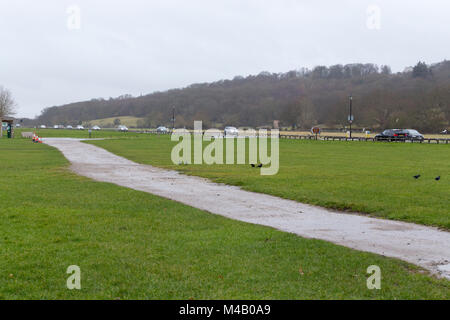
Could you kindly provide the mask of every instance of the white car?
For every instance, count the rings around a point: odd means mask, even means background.
[[[84,127],[81,125],[77,125],[76,129],[79,130],[84,130]]]
[[[123,125],[119,125],[118,127],[118,131],[124,132],[128,132],[128,128],[127,127]]]
[[[239,132],[237,128],[233,127],[225,127],[224,131],[224,135],[225,137],[228,136],[238,136],[239,134]]]
[[[47,127],[45,125],[41,125],[40,127],[41,129],[45,129]]]
[[[169,130],[167,130],[169,129],[163,126],[161,126],[157,128],[157,133],[168,133]]]
[[[98,126],[96,125],[92,127],[92,130],[97,131],[101,130],[102,129]]]
[[[67,124],[66,129],[72,129],[74,128],[70,125],[68,125]]]

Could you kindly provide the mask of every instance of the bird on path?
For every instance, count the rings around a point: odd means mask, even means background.
[[[439,176],[434,179],[437,181],[438,181],[442,178]]]
[[[419,175],[414,176],[415,179],[419,179],[421,177],[420,173]]]

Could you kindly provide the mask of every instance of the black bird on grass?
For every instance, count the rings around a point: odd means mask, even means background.
[[[442,178],[439,176],[434,179],[437,181],[438,181]]]
[[[419,175],[414,176],[415,179],[419,179],[421,177],[420,173]]]
[[[258,168],[262,168],[262,166],[264,165],[260,164],[259,163]]]
[[[251,167],[254,168],[255,168],[255,164],[251,164]]]

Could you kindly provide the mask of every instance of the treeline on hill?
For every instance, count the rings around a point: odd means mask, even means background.
[[[182,89],[177,89],[136,97],[127,95],[107,100],[99,99],[44,109],[37,122],[48,125],[85,123],[91,120],[123,116],[133,116],[143,118],[139,123],[140,127],[150,128],[162,125],[170,126],[173,106],[176,110],[176,127],[192,128],[194,120],[203,120],[204,127],[243,126],[270,126],[274,120],[280,120],[282,126],[300,129],[307,129],[314,125],[322,125],[328,127],[341,128],[347,125],[349,95],[353,95],[353,103],[356,126],[375,129],[399,127],[419,129],[424,132],[435,132],[448,128],[450,121],[450,60],[428,66],[422,62],[400,73],[393,74],[388,66],[379,67],[373,64],[363,64],[337,65],[329,67],[319,66],[312,70],[304,69],[278,74],[266,72],[246,77],[237,76],[232,80],[223,80],[212,83],[194,84]]]

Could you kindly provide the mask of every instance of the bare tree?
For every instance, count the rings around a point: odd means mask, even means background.
[[[1,86],[0,87],[0,117],[9,116],[14,115],[15,113],[16,108],[16,104],[12,96],[11,92],[7,89]]]

